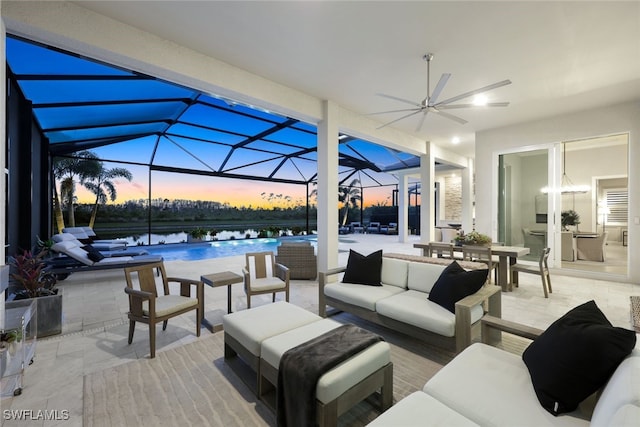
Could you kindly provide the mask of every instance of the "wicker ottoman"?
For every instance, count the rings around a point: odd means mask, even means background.
[[[223,316],[224,344],[224,359],[230,359],[239,356],[256,374],[256,384],[260,381],[260,367],[261,343],[266,339],[287,331],[322,319],[317,315],[292,304],[282,301],[228,314]]]
[[[393,365],[390,359],[390,345],[385,342],[378,342],[325,373],[319,380],[316,389],[318,426],[335,426],[339,416],[372,394],[379,391],[381,412],[391,407],[393,396]],[[278,369],[282,355],[288,350],[340,326],[342,324],[330,319],[323,319],[296,328],[264,340],[262,344],[260,363],[260,376],[258,384],[258,392],[261,398],[278,385]]]

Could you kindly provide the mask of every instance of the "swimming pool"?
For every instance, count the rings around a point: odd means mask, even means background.
[[[165,261],[181,260],[185,260],[189,261],[232,256],[242,255],[248,252],[269,251],[276,252],[276,248],[281,244],[282,239],[272,238],[260,238],[256,239],[245,239],[222,241],[216,241],[200,243],[183,243],[145,246],[143,248],[148,251],[150,255],[159,255],[163,257]],[[315,244],[317,240],[312,237],[308,238],[287,239],[287,241],[298,241],[305,240]]]

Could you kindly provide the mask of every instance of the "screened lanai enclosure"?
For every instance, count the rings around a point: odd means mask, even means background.
[[[199,229],[215,233],[236,227],[243,238],[268,227],[312,234],[316,220],[314,193],[317,174],[317,138],[316,125],[155,78],[9,35],[6,41],[9,84],[7,92],[8,186],[8,244],[14,248],[32,245],[34,236],[47,236],[57,231],[56,210],[61,213],[64,226],[92,224],[104,236],[135,236],[143,244],[162,242],[163,237]],[[347,200],[351,222],[370,220],[364,207],[373,205],[381,211],[396,211],[394,193],[399,182],[393,172],[419,166],[419,157],[345,135],[339,135],[339,186],[353,188]],[[93,173],[81,170],[88,158]],[[160,236],[156,242],[151,241],[152,235]],[[33,191],[26,191],[30,181]]]

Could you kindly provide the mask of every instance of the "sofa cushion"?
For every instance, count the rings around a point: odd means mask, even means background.
[[[376,310],[379,314],[447,337],[451,337],[455,336],[455,315],[439,305],[427,300],[426,295],[421,292],[413,290],[409,290],[380,300],[376,304]],[[480,319],[484,313],[481,304],[471,309],[471,322],[474,323]]]
[[[398,426],[409,427],[421,427],[426,425],[428,420],[428,425],[439,426],[477,426],[477,424],[466,418],[427,394],[418,390],[407,396],[393,406],[367,425],[369,427],[394,427]]]
[[[592,426],[597,427],[603,426],[618,425],[617,423],[612,422],[618,412],[627,404],[640,405],[640,346],[636,342],[636,347],[630,355],[622,361],[607,383],[602,391],[595,407],[591,421]],[[636,418],[636,425],[638,425],[640,418]],[[640,411],[640,407],[636,410]]]
[[[423,292],[427,294],[430,293],[434,285],[446,267],[443,265],[417,262],[409,263],[407,287],[410,289]]]
[[[407,271],[410,264],[408,261],[392,258],[383,257],[381,275],[381,282],[384,284],[396,286],[405,289],[407,288]]]
[[[430,301],[437,303],[451,312],[455,314],[455,303],[467,296],[475,293],[485,284],[489,270],[477,270],[465,271],[455,260],[444,269],[431,290],[428,297]]]
[[[546,426],[589,426],[589,420],[576,416],[565,416],[555,417],[542,408],[538,402],[527,369],[520,356],[485,344],[475,343],[465,349],[428,381],[424,386],[423,391],[477,424],[484,426],[529,426],[533,427]]]
[[[380,300],[399,293],[405,292],[405,290],[396,286],[387,285],[366,287],[358,284],[342,283],[333,283],[325,286],[324,291],[326,296],[334,298],[343,302],[364,308],[372,311],[376,311],[376,303]]]
[[[555,415],[575,410],[580,402],[602,387],[624,358],[631,353],[636,343],[636,336],[633,331],[613,326],[592,300],[571,310],[557,320],[525,349],[522,357],[530,373],[532,383],[539,401],[546,410]]]
[[[355,284],[359,284],[375,286],[381,286],[382,252],[382,250],[377,251],[365,256],[353,250],[350,250],[346,269],[343,278],[343,282]]]

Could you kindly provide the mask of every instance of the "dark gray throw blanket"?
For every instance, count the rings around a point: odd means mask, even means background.
[[[346,324],[291,349],[284,353],[280,361],[278,376],[276,414],[278,426],[285,427],[316,426],[316,399],[315,392],[318,380],[325,373],[357,353],[384,339],[380,336],[351,324]]]

